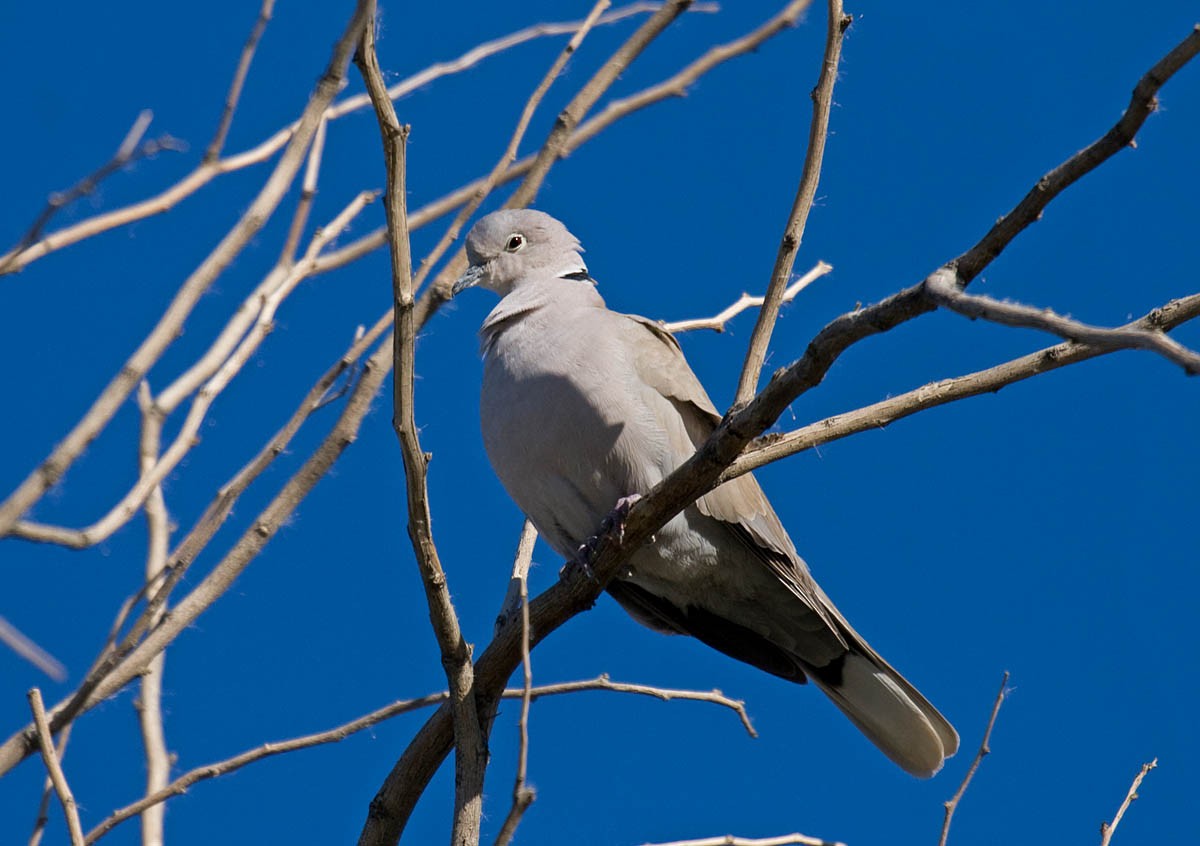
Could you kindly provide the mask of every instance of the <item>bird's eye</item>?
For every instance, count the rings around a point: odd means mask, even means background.
[[[508,239],[505,246],[506,251],[511,252],[515,252],[521,249],[525,244],[525,238],[520,234],[512,234]]]

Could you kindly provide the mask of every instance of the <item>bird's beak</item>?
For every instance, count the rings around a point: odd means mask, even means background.
[[[451,292],[451,297],[456,296],[464,290],[476,286],[480,281],[484,274],[484,265],[475,265],[469,267],[456,281],[452,287]]]

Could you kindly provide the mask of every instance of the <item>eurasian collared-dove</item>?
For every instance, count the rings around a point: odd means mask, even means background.
[[[558,220],[535,210],[503,210],[484,217],[470,231],[466,244],[470,267],[454,286],[454,293],[479,284],[503,297],[481,326],[484,367],[481,402],[482,435],[492,466],[509,494],[559,555],[571,559],[620,499],[646,492],[685,461],[709,436],[721,417],[685,360],[677,341],[650,319],[608,311],[583,261],[579,242]],[[675,517],[630,559],[627,573],[610,584],[607,591],[638,621],[660,632],[689,634],[727,655],[798,684],[811,678],[870,740],[906,771],[921,778],[933,775],[958,748],[958,735],[946,719],[856,633],[812,578],[753,476],[744,475],[717,488]]]

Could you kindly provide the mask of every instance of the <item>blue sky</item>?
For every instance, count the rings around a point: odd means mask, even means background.
[[[637,626],[606,598],[533,653],[538,683],[592,677],[722,691],[744,700],[761,736],[753,741],[717,707],[591,692],[534,704],[529,778],[539,792],[517,842],[630,844],[723,834],[763,837],[797,830],[850,843],[935,843],[942,812],[976,749],[1003,670],[1013,677],[988,758],[956,816],[951,843],[1002,843],[1014,829],[1047,841],[1092,842],[1144,760],[1160,758],[1113,842],[1195,841],[1200,742],[1194,723],[1197,472],[1198,382],[1148,353],[1123,353],[1069,368],[797,456],[758,474],[802,556],[848,618],[958,726],[965,749],[931,782],[915,782],[886,761],[814,690],[790,686],[684,639],[661,637]],[[912,283],[973,244],[1047,170],[1109,129],[1141,74],[1192,29],[1195,5],[1172,0],[1141,11],[1122,3],[970,4],[954,9],[856,2],[837,91],[824,173],[797,267],[825,260],[836,268],[783,312],[767,367],[793,361],[828,320]],[[269,741],[324,729],[391,701],[444,687],[402,518],[402,472],[386,399],[380,397],[355,443],[231,591],[169,649],[165,682],[167,738],[179,772]],[[765,286],[799,173],[824,30],[823,10],[814,7],[806,23],[706,76],[688,95],[630,117],[556,166],[536,202],[577,233],[610,307],[668,320],[705,315]],[[0,61],[10,82],[1,184],[0,241],[15,242],[51,191],[68,186],[108,157],[142,108],[190,151],[140,162],[61,215],[64,224],[158,192],[199,162],[256,5],[218,0],[208,4],[9,4],[0,9]],[[161,314],[172,293],[255,195],[269,165],[226,176],[166,214],[79,244],[0,280],[0,360],[10,362],[0,434],[0,490],[11,490],[66,432]],[[1198,288],[1200,68],[1187,66],[1164,90],[1137,143],[1069,190],[985,272],[974,290],[1113,325]],[[476,328],[493,301],[477,292],[436,316],[419,339],[417,417],[428,452],[434,529],[467,639],[486,645],[522,520],[489,470],[478,433]],[[306,283],[281,309],[274,334],[212,409],[198,446],[167,483],[167,504],[181,532],[285,417],[314,380],[389,303],[387,256],[382,253]],[[370,798],[424,715],[404,716],[339,744],[256,764],[169,802],[168,842],[345,842],[357,836]],[[77,684],[143,567],[144,527],[136,520],[97,549],[81,553],[3,540],[0,613],[60,658],[71,674],[61,685],[0,650],[0,720],[5,738],[28,719],[25,690],[37,684],[56,702]],[[416,208],[486,171],[501,152],[527,95],[563,44],[547,38],[404,98],[397,111],[411,125],[409,203]],[[1047,337],[935,313],[851,348],[779,424],[786,429],[1049,345]],[[231,152],[251,146],[300,112],[351,4],[282,3],[265,35],[228,141]],[[393,80],[535,21],[582,17],[587,4],[384,5],[380,60]],[[79,719],[65,764],[87,828],[138,796],[144,774],[131,691]],[[74,527],[97,518],[133,481],[136,409],[131,402],[33,516]],[[191,362],[276,258],[294,195],[202,301],[150,381],[161,387]],[[775,3],[731,2],[719,15],[686,15],[620,78],[611,96],[630,94],[772,15]],[[375,119],[366,112],[331,126],[313,224],[329,221],[356,192],[383,185]],[[213,566],[331,425],[337,409],[326,409],[242,502],[184,588]],[[730,402],[754,317],[743,316],[724,334],[687,334],[683,348],[719,407]],[[558,109],[635,24],[594,31],[535,119],[524,150],[544,138]],[[21,842],[33,822],[43,769],[32,759],[0,781],[0,842]],[[505,705],[495,725],[484,840],[493,838],[509,806],[518,707]],[[453,782],[444,769],[408,829],[411,843],[445,839]],[[560,561],[539,546],[532,589],[552,583]],[[376,203],[340,243],[379,226],[384,211]],[[418,256],[442,234],[437,224],[413,235]],[[47,842],[66,842],[56,807]],[[132,822],[107,842],[137,842]],[[1200,347],[1200,326],[1175,335]]]

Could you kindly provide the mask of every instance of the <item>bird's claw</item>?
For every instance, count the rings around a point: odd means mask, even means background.
[[[595,551],[599,543],[599,536],[590,536],[585,543],[579,546],[575,556],[568,560],[560,572],[560,578],[565,578],[580,571],[589,581],[596,582],[597,580],[591,564]]]
[[[619,499],[614,507],[601,523],[601,534],[614,534],[619,542],[624,541],[624,532],[627,518],[633,506],[643,497],[639,494],[635,493]]]
[[[603,538],[610,535],[615,536],[618,542],[623,542],[625,523],[631,508],[643,497],[636,493],[621,498],[610,512],[601,522],[599,534],[590,536],[579,546],[575,556],[566,563],[560,572],[560,578],[564,578],[575,572],[581,572],[591,581],[597,581],[592,565],[595,554]]]

